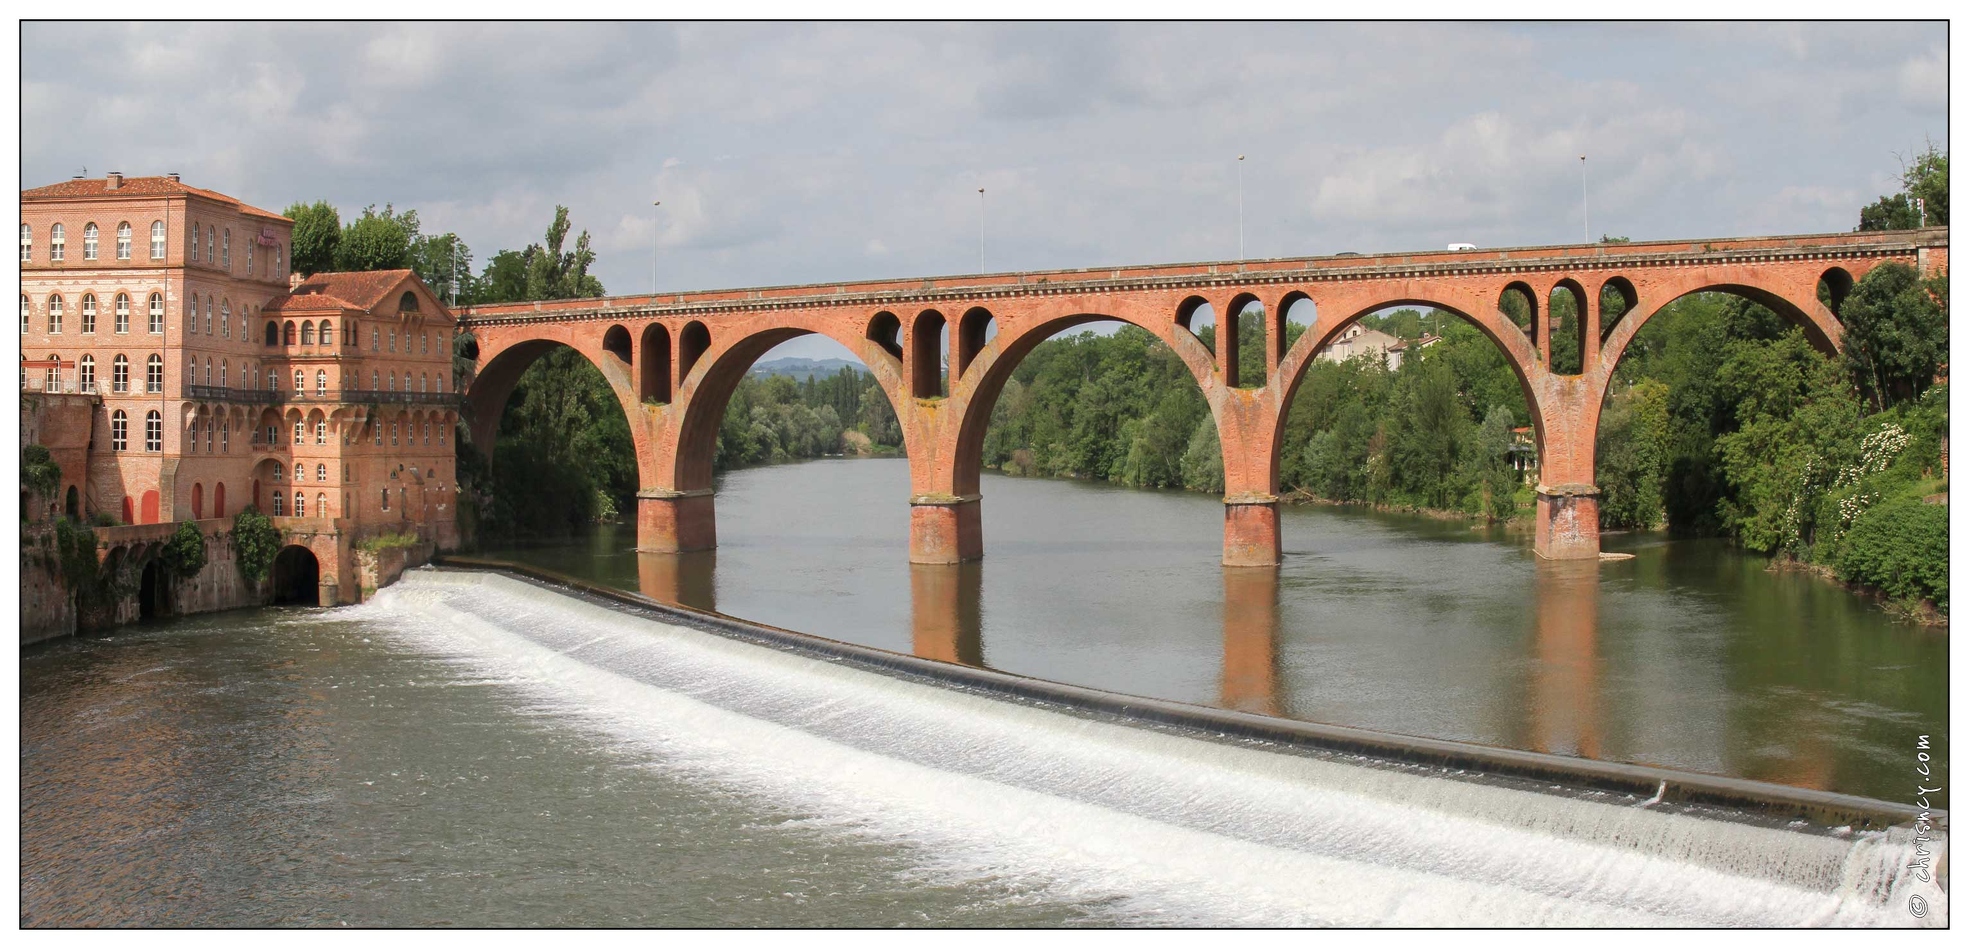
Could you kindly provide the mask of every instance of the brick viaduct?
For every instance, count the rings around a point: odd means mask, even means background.
[[[1020,359],[1046,338],[1081,323],[1118,319],[1149,331],[1184,361],[1207,400],[1220,435],[1226,480],[1223,564],[1264,567],[1279,562],[1279,448],[1292,395],[1319,348],[1365,314],[1396,305],[1436,307],[1473,323],[1500,348],[1524,387],[1541,463],[1534,548],[1546,559],[1594,559],[1600,550],[1594,441],[1604,396],[1625,346],[1661,307],[1692,292],[1723,291],[1748,297],[1801,326],[1819,349],[1834,354],[1842,337],[1835,310],[1852,283],[1883,262],[1898,261],[1930,273],[1946,269],[1947,230],[1924,230],[1329,257],[998,274],[495,305],[467,309],[460,317],[476,339],[478,372],[466,396],[474,442],[489,454],[507,398],[527,365],[559,344],[573,347],[600,368],[630,420],[640,474],[638,548],[654,552],[714,548],[713,454],[726,402],[756,359],[783,342],[810,333],[834,339],[862,359],[895,406],[911,471],[910,559],[917,563],[949,563],[981,558],[980,452],[993,404]],[[1236,332],[1221,333],[1213,352],[1189,329],[1206,306],[1220,328],[1253,303],[1261,305],[1266,322],[1263,378],[1239,379]],[[1559,292],[1572,293],[1579,315],[1580,373],[1553,372],[1549,301]],[[1316,318],[1290,347],[1282,345],[1288,310],[1310,300]],[[1502,300],[1520,292],[1534,311],[1528,328],[1506,315]],[[1602,296],[1612,291],[1626,304],[1616,319],[1602,311]],[[1834,303],[1830,310],[1819,301],[1822,280]]]

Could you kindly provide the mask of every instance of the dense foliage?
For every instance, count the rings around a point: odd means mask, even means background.
[[[241,575],[251,583],[257,584],[266,578],[281,545],[280,533],[266,516],[262,515],[256,507],[249,505],[236,515],[233,523],[232,540],[235,564]]]
[[[39,498],[52,498],[60,488],[61,470],[46,447],[37,443],[28,443],[21,448],[21,485]]]
[[[206,543],[202,532],[193,521],[181,521],[160,552],[160,560],[177,577],[192,577],[202,570],[207,561]]]

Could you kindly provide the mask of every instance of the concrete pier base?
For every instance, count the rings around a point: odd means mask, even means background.
[[[1274,496],[1227,497],[1225,501],[1225,524],[1223,565],[1234,567],[1275,567],[1282,560],[1279,530],[1278,499]]]
[[[916,564],[950,564],[981,559],[983,554],[979,496],[926,496],[911,497],[910,546],[910,562]]]
[[[638,551],[669,553],[713,549],[716,545],[714,497],[710,491],[672,492],[646,490],[638,494]]]
[[[1583,484],[1541,485],[1537,487],[1537,504],[1534,549],[1539,556],[1550,560],[1598,559],[1600,552],[1599,537],[1598,490],[1594,485]]]

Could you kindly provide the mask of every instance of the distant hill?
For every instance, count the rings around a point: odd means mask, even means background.
[[[864,366],[858,361],[838,358],[812,359],[797,357],[784,357],[755,364],[750,371],[753,376],[786,376],[800,381],[810,377],[822,378],[835,375],[844,367],[860,370]]]

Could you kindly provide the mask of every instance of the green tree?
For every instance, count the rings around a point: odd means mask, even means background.
[[[1878,411],[1892,404],[1919,397],[1932,383],[1947,354],[1948,330],[1945,311],[1932,289],[1911,267],[1893,261],[1877,267],[1856,283],[1839,314],[1844,327],[1845,358],[1854,381]],[[1940,283],[1941,300],[1946,300],[1946,283]]]
[[[562,250],[570,227],[568,208],[557,205],[554,220],[547,231],[545,245],[533,245],[528,248],[527,291],[526,300],[566,299],[602,296],[604,291],[599,281],[586,272],[595,259],[586,230],[580,233],[572,250]]]
[[[194,577],[207,563],[207,552],[203,533],[193,521],[181,521],[162,549],[160,556],[163,563],[175,575],[182,578]]]
[[[51,452],[44,446],[37,443],[29,443],[21,447],[21,484],[36,496],[45,499],[52,499],[60,487],[62,471],[59,465],[53,460]]]
[[[411,248],[419,238],[419,224],[417,214],[413,209],[398,215],[389,204],[379,214],[372,205],[365,208],[361,216],[344,228],[335,249],[335,267],[342,271],[365,271],[409,268],[412,262]]]
[[[1912,229],[1921,226],[1924,210],[1928,226],[1946,226],[1948,222],[1948,156],[1930,142],[1924,151],[1911,162],[1904,162],[1902,172],[1903,191],[1890,196],[1882,196],[1878,201],[1861,209],[1859,231]]]
[[[298,203],[289,206],[283,214],[295,221],[291,241],[291,266],[293,271],[305,277],[315,273],[334,270],[338,247],[342,234],[342,227],[337,209],[325,202],[319,200],[310,205]]]
[[[256,507],[249,505],[235,516],[232,534],[235,564],[242,576],[251,583],[257,584],[265,579],[281,545],[280,533]]]
[[[477,302],[477,280],[473,274],[473,256],[469,247],[453,232],[440,235],[419,235],[411,243],[409,250],[409,265],[440,299],[449,304],[469,305]]]

